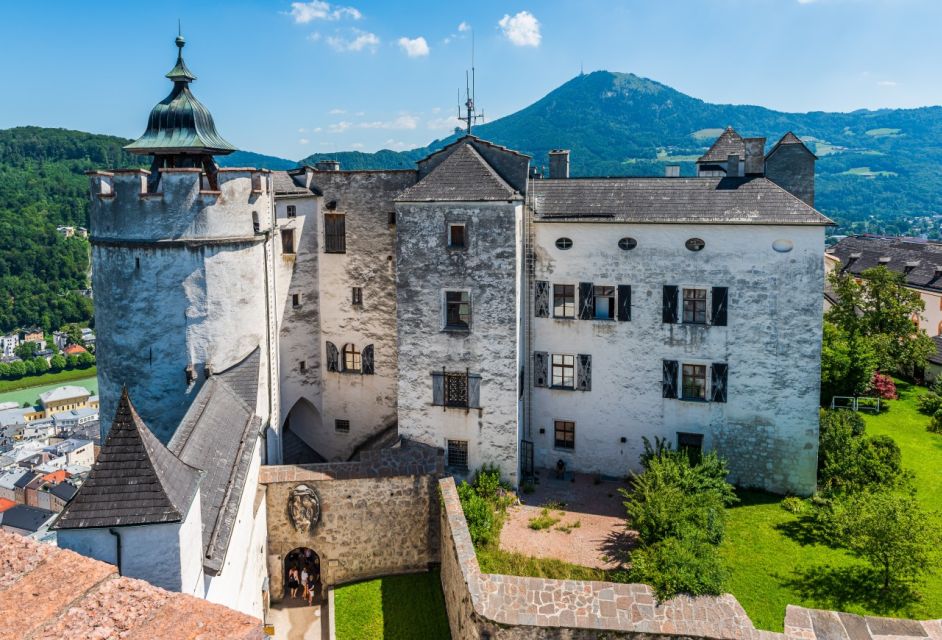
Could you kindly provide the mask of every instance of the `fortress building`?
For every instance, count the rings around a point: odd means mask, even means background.
[[[258,481],[268,465],[381,459],[382,449],[415,442],[442,450],[446,472],[460,477],[492,464],[515,486],[561,461],[567,470],[621,477],[639,468],[645,438],[662,437],[676,447],[717,451],[728,460],[732,482],[782,493],[810,494],[816,486],[824,229],[831,222],[814,209],[814,156],[789,132],[765,154],[765,140],[727,130],[698,163],[698,177],[571,178],[568,150],[553,150],[547,178],[533,171],[530,157],[468,134],[457,138],[406,171],[347,171],[330,161],[285,172],[217,167],[213,158],[235,150],[216,131],[210,112],[190,92],[195,77],[183,62],[181,36],[171,94],[152,110],[145,133],[127,149],[151,158],[151,169],[91,173],[91,233],[103,444],[100,461],[56,524],[60,545],[118,565],[123,573],[260,615],[265,576],[282,571],[265,528],[287,516],[269,511]],[[354,565],[320,558],[337,576]],[[317,491],[305,486],[296,499],[307,506]]]

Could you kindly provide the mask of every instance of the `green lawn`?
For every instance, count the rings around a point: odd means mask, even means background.
[[[21,405],[25,402],[36,403],[40,394],[51,389],[68,384],[85,387],[93,394],[97,394],[98,388],[95,366],[87,369],[78,369],[56,373],[49,373],[38,376],[32,376],[13,381],[0,381],[0,402],[10,402],[14,401]]]
[[[726,539],[721,549],[731,571],[729,588],[759,628],[781,632],[787,603],[857,613],[922,618],[942,618],[942,572],[932,575],[920,587],[921,601],[902,606],[883,601],[878,589],[868,577],[866,564],[843,550],[828,547],[807,538],[799,524],[799,518],[781,508],[779,498],[759,492],[740,492],[742,503],[730,509]],[[877,416],[865,415],[869,435],[891,435],[901,447],[904,466],[913,471],[916,477],[919,497],[924,506],[935,511],[942,511],[942,437],[925,431],[928,417],[917,412],[914,399],[926,390],[899,383],[900,400],[888,402],[889,410]],[[942,516],[935,514],[942,528]]]
[[[335,621],[337,640],[448,640],[450,636],[439,572],[435,570],[428,573],[386,577],[340,587],[335,590]]]
[[[608,572],[600,569],[571,564],[555,559],[527,556],[520,553],[510,552],[500,549],[498,543],[494,542],[486,547],[475,549],[480,568],[483,573],[487,573],[545,578],[565,580],[581,580],[604,581],[608,580]]]

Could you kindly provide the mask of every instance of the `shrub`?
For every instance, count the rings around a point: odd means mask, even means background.
[[[457,488],[459,497],[472,541],[475,546],[485,545],[493,539],[494,533],[494,515],[492,505],[485,499],[470,485],[463,480]]]
[[[804,512],[806,507],[806,502],[802,499],[795,496],[788,496],[781,501],[781,506],[784,510],[794,514],[800,514]]]
[[[858,414],[848,411],[821,411],[818,471],[818,481],[823,491],[831,493],[852,492],[870,487],[893,486],[899,483],[902,475],[901,456],[899,448],[893,439],[887,436],[870,437],[865,435],[864,421]]]
[[[870,390],[871,393],[883,399],[894,400],[898,397],[894,381],[892,377],[875,371],[871,379]]]
[[[934,433],[942,433],[942,407],[940,410],[935,413],[927,426],[927,431]]]
[[[669,537],[651,545],[637,549],[632,554],[632,565],[627,577],[632,581],[642,582],[652,587],[658,599],[662,601],[680,593],[686,593],[692,595],[719,595],[723,590],[726,574],[716,546],[697,536],[680,538]]]
[[[919,411],[927,415],[934,416],[942,409],[942,396],[932,390],[917,399],[917,406]],[[942,380],[942,376],[940,376],[939,380]]]

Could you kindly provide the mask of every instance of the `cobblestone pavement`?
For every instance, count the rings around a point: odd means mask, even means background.
[[[520,495],[522,504],[511,508],[501,533],[500,544],[502,549],[544,558],[553,558],[574,564],[605,569],[617,568],[633,540],[633,532],[626,530],[622,497],[617,490],[626,484],[616,481],[598,481],[595,477],[579,474],[558,480],[552,471],[542,469],[534,493]],[[540,516],[545,505],[551,505],[549,515],[560,520],[549,529],[534,530],[529,527],[530,519]],[[563,505],[562,509],[551,507]]]
[[[322,605],[309,606],[306,602],[299,599],[286,598],[285,600],[271,607],[267,622],[274,625],[275,631],[274,640],[320,640],[328,636],[322,633]]]

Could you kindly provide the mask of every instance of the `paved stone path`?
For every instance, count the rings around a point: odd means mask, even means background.
[[[272,606],[267,621],[275,626],[275,640],[320,640],[327,637],[322,631],[322,605],[309,606],[306,602],[297,599],[287,599],[281,603]]]

